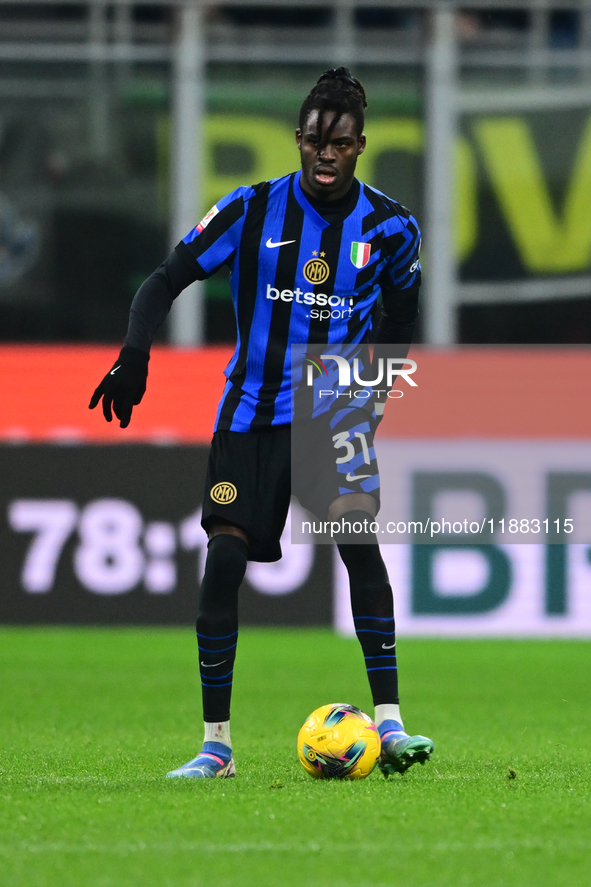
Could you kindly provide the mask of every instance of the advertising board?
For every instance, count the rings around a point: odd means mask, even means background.
[[[383,508],[378,517],[381,541],[400,543],[381,545],[395,595],[397,627],[402,635],[517,636],[591,637],[591,443],[554,441],[388,441],[376,443],[380,469]],[[335,623],[344,634],[354,633],[348,598],[348,580],[339,558],[335,558]],[[406,542],[412,522],[415,545]],[[560,521],[559,534],[553,523]]]
[[[382,490],[383,517],[396,523],[395,543],[381,546],[395,593],[398,628],[405,635],[591,636],[591,477],[591,354],[582,348],[468,348],[442,352],[413,347],[416,386],[387,407],[376,440]],[[0,368],[7,383],[0,394],[0,568],[0,621],[7,623],[192,623],[205,542],[199,518],[207,449],[229,349],[179,352],[155,347],[146,396],[125,431],[87,409],[89,394],[112,357],[112,348],[39,348],[12,346],[0,349]],[[290,544],[288,527],[283,541],[284,558],[276,564],[250,566],[241,596],[243,623],[334,625],[341,631],[349,631],[347,579],[331,545]],[[398,530],[398,523],[422,519],[451,523],[414,546]],[[471,532],[470,523],[494,520],[492,539]],[[43,378],[55,380],[51,392],[38,382]],[[519,520],[519,545],[510,528]],[[421,505],[418,491],[429,494]]]
[[[0,535],[0,622],[31,624],[189,624],[195,621],[197,592],[202,575],[207,539],[200,522],[207,449],[196,446],[5,446],[0,447],[0,469],[2,477]],[[290,545],[289,522],[282,542],[283,558],[275,564],[250,564],[240,597],[242,624],[329,625],[332,618],[332,565],[329,549]]]

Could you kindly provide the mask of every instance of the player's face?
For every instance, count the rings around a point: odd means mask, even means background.
[[[331,201],[345,195],[352,184],[357,158],[365,149],[365,135],[358,136],[354,118],[350,114],[341,115],[325,145],[320,145],[317,128],[318,111],[314,110],[309,116],[303,129],[296,130],[296,140],[300,151],[302,168],[301,185],[304,191],[321,200]],[[328,111],[323,116],[323,132],[327,131],[336,113]]]

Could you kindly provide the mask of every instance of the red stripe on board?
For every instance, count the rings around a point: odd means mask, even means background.
[[[591,439],[591,348],[587,347],[464,347],[440,351],[414,346],[409,354],[419,364],[413,377],[419,387],[413,388],[401,380],[394,387],[404,392],[403,397],[388,404],[379,433],[394,438],[532,438]]]
[[[197,350],[179,350],[161,346],[153,348],[149,368],[148,387],[142,403],[134,408],[131,424],[122,430],[116,420],[109,424],[104,420],[100,406],[90,412],[88,404],[93,391],[113,364],[119,352],[118,346],[1,346],[0,354],[0,439],[32,441],[78,440],[91,443],[164,442],[192,443],[210,441],[217,407],[225,382],[223,371],[234,350],[226,347]]]
[[[178,350],[162,346],[153,348],[146,396],[134,413],[130,426],[123,431],[115,421],[109,425],[104,420],[99,406],[94,412],[87,409],[91,394],[117,357],[117,346],[14,346],[0,346],[0,440],[40,442],[66,440],[94,443],[118,443],[143,441],[193,443],[210,441],[218,402],[226,380],[222,373],[231,356],[232,348],[214,347],[198,350]],[[497,348],[466,347],[442,351],[418,347],[411,349],[411,357],[417,361],[416,389],[401,380],[395,385],[405,396],[389,402],[379,434],[397,438],[510,438],[591,439],[591,347]]]

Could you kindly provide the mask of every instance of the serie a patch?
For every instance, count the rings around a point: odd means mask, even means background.
[[[217,205],[214,205],[210,210],[204,217],[196,227],[197,231],[200,233],[205,229],[210,222],[219,212]]]

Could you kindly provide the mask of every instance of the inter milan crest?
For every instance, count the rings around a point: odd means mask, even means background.
[[[227,482],[220,482],[213,487],[210,492],[211,497],[217,504],[229,504],[235,500],[237,496],[237,490],[234,484]]]
[[[356,268],[360,269],[366,266],[369,262],[371,251],[371,244],[359,242],[351,242],[351,260]]]
[[[330,274],[330,269],[328,263],[322,258],[313,258],[306,262],[303,268],[303,275],[308,282],[314,284],[322,284],[327,280]]]

